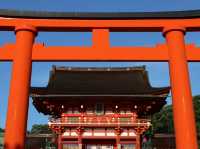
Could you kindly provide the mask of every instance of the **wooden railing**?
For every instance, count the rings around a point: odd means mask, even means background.
[[[111,126],[117,126],[115,125],[124,126],[136,126],[145,125],[150,126],[150,120],[148,119],[139,119],[133,114],[114,114],[104,115],[86,114],[88,115],[82,114],[63,114],[61,118],[53,119],[52,117],[49,121],[49,124],[52,125],[64,125],[71,126],[75,125],[88,126],[92,125],[93,126],[106,126],[104,125]]]

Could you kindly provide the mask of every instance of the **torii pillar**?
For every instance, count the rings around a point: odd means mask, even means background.
[[[28,115],[29,95],[29,91],[31,75],[32,57],[32,48],[34,41],[35,36],[36,34],[36,30],[34,27],[30,26],[22,25],[23,26],[16,27],[15,31],[16,35],[16,46],[14,53],[12,72],[12,75],[10,88],[10,92],[8,104],[7,115],[6,123],[5,138],[4,145],[5,143],[5,149],[23,149],[25,148],[25,144],[26,132]]]
[[[171,28],[165,28],[164,31],[164,35],[166,39],[168,47],[169,55],[169,68],[172,93],[173,113],[175,130],[176,142],[176,148],[179,149],[198,149],[197,142],[196,127],[193,106],[192,97],[189,78],[188,68],[186,56],[185,45],[184,39],[185,29],[180,27],[173,27]]]

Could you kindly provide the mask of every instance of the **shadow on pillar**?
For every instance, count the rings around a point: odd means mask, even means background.
[[[17,144],[13,146],[12,146],[7,143],[4,144],[4,149],[22,149],[23,147],[21,145]]]

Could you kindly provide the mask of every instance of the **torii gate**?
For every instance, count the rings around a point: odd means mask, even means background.
[[[181,11],[177,12],[141,13],[71,13],[37,12],[27,12],[0,10],[0,30],[8,30],[15,31],[16,35],[16,44],[7,44],[0,48],[0,61],[13,61],[12,76],[6,124],[5,139],[5,149],[25,149],[25,144],[28,110],[28,102],[31,71],[31,67],[32,61],[158,61],[156,62],[165,61],[169,63],[170,78],[172,90],[172,94],[174,121],[175,128],[176,144],[177,149],[198,149],[196,131],[189,75],[187,61],[200,61],[200,49],[194,45],[185,45],[184,36],[187,31],[200,31],[200,11]],[[42,44],[34,43],[34,39],[39,31],[63,31],[83,31],[85,32],[92,31],[93,38],[93,42],[92,46],[70,47],[53,46],[47,47]],[[109,31],[118,32],[138,32],[142,31],[151,32],[162,32],[166,40],[166,44],[158,45],[154,47],[110,47],[109,42]]]

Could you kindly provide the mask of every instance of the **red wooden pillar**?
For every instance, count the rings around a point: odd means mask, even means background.
[[[5,139],[4,143],[6,149],[19,149],[17,148],[24,149],[25,147],[25,141],[27,124],[29,97],[29,92],[31,71],[31,67],[32,49],[33,44],[35,35],[36,35],[36,30],[34,27],[30,26],[20,26],[15,28],[16,36],[16,48],[14,52],[14,58],[13,63],[12,76],[10,88],[10,92],[8,104],[7,115],[6,126],[5,135]]]
[[[120,139],[121,133],[121,129],[119,128],[115,128],[116,140],[116,147],[117,149],[121,149]]]
[[[194,113],[192,99],[188,69],[185,51],[184,34],[185,31],[184,28],[179,28],[175,27],[177,28],[165,28],[164,31],[164,35],[166,38],[167,43],[169,51],[169,65],[170,77],[172,92],[173,113],[176,139],[176,148],[179,149],[197,149],[197,141],[196,130]]]
[[[142,144],[141,139],[141,135],[149,128],[149,124],[146,125],[148,126],[139,126],[139,125],[134,128],[135,129],[136,139],[136,149],[141,149],[141,142]]]
[[[140,134],[138,134],[140,133],[136,134],[136,149],[140,149],[141,148],[140,145],[141,147],[140,140]]]
[[[79,149],[82,149],[83,148],[82,139],[82,135],[84,131],[84,130],[82,127],[78,127],[77,130],[78,139],[78,143]]]
[[[59,133],[58,136],[58,149],[62,149],[62,133]]]
[[[62,149],[63,147],[62,137],[64,132],[65,132],[65,127],[61,127],[63,126],[55,128],[57,129],[58,138],[57,141],[58,149]]]

